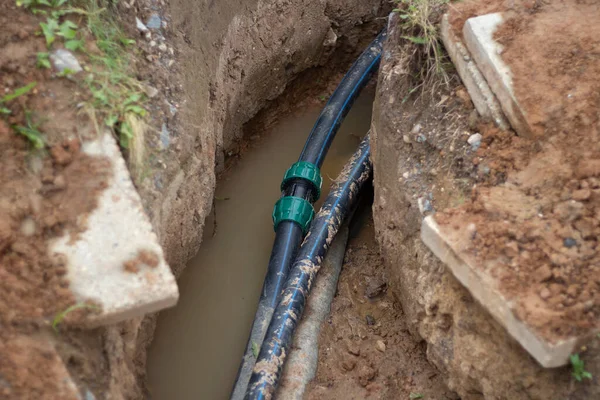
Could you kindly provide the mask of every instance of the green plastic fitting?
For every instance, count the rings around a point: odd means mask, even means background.
[[[310,224],[314,215],[314,211],[313,207],[309,201],[299,197],[291,196],[286,196],[279,199],[275,205],[273,213],[273,217],[274,229],[276,230],[279,223],[286,220],[298,223],[303,230],[303,234],[307,232]]]
[[[321,193],[322,179],[319,168],[315,165],[309,162],[303,161],[298,161],[291,166],[285,173],[281,186],[281,190],[283,191],[290,180],[300,178],[308,181],[313,186],[316,191],[316,196],[315,201],[319,198]]]

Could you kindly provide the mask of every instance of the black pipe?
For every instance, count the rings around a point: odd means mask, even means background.
[[[276,227],[276,235],[257,310],[249,338],[232,394],[231,399],[240,400],[244,395],[256,359],[255,352],[261,348],[266,331],[280,297],[283,285],[304,233],[299,224],[293,221],[283,220]],[[359,94],[379,65],[385,32],[381,32],[377,37],[353,64],[332,95],[318,118],[308,138],[299,160],[311,163],[320,168],[341,123]],[[282,197],[291,196],[302,198],[314,203],[318,197],[316,189],[304,179],[291,179],[282,190]]]
[[[357,151],[345,167],[332,186],[330,193],[311,225],[310,229],[302,244],[287,281],[279,303],[276,309],[254,368],[246,394],[245,399],[249,400],[270,399],[274,396],[285,361],[291,346],[295,329],[302,316],[307,297],[327,251],[344,219],[357,203],[358,195],[365,182],[369,180],[372,170],[370,158],[369,134],[361,142]]]

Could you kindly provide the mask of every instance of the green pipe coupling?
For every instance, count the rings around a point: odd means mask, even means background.
[[[303,161],[298,161],[287,170],[284,176],[281,186],[281,190],[283,191],[290,180],[300,178],[308,181],[313,186],[316,191],[316,200],[320,197],[321,191],[322,179],[319,168],[315,165],[309,162]]]
[[[275,205],[273,213],[273,217],[274,229],[276,230],[279,223],[286,220],[295,222],[299,224],[305,234],[307,231],[314,215],[314,210],[310,202],[300,197],[286,196],[279,199]]]

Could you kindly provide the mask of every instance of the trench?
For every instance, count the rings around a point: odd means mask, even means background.
[[[153,399],[226,399],[230,394],[246,344],[256,309],[274,238],[271,216],[273,206],[280,195],[279,186],[284,172],[297,158],[324,104],[319,101],[310,101],[300,108],[291,106],[291,111],[279,116],[267,131],[258,131],[248,123],[244,133],[248,140],[243,156],[221,175],[215,193],[215,208],[206,222],[202,246],[179,279],[180,299],[177,306],[160,314],[153,342],[148,353],[148,387]],[[314,207],[317,211],[327,194],[331,183],[351,156],[370,127],[372,106],[375,93],[374,87],[366,87],[341,126],[321,170],[323,178],[323,194]]]

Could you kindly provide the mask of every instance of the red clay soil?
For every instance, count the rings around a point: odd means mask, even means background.
[[[507,298],[515,301],[515,314],[530,325],[543,337],[553,342],[575,335],[584,335],[600,328],[600,159],[600,131],[599,122],[600,96],[600,27],[597,23],[600,7],[596,1],[538,1],[532,8],[507,13],[508,20],[496,33],[496,39],[505,46],[502,56],[513,72],[513,85],[517,99],[525,111],[537,139],[530,141],[483,126],[484,139],[475,161],[488,163],[490,176],[473,189],[471,201],[456,209],[437,216],[438,222],[458,230],[473,223],[465,249],[475,255],[482,265],[494,264],[492,275],[498,279],[500,289]]]
[[[81,130],[90,125],[88,121],[78,116],[71,104],[75,83],[54,77],[50,71],[36,68],[36,52],[45,50],[44,39],[35,35],[39,21],[23,10],[15,7],[14,1],[2,0],[0,20],[0,88],[3,96],[36,81],[36,87],[28,93],[0,105],[11,111],[0,118],[0,397],[4,399],[28,399],[67,398],[65,383],[65,369],[49,342],[31,339],[31,334],[39,338],[51,331],[50,325],[57,314],[76,302],[69,288],[63,255],[49,253],[49,241],[68,233],[74,238],[86,226],[86,215],[95,208],[98,194],[105,188],[111,166],[107,159],[85,155],[80,148]],[[35,149],[25,137],[16,133],[14,126],[27,126],[26,110],[31,113],[30,121],[38,126],[45,144],[42,149]],[[67,316],[68,320],[78,320],[86,311],[79,310]]]

